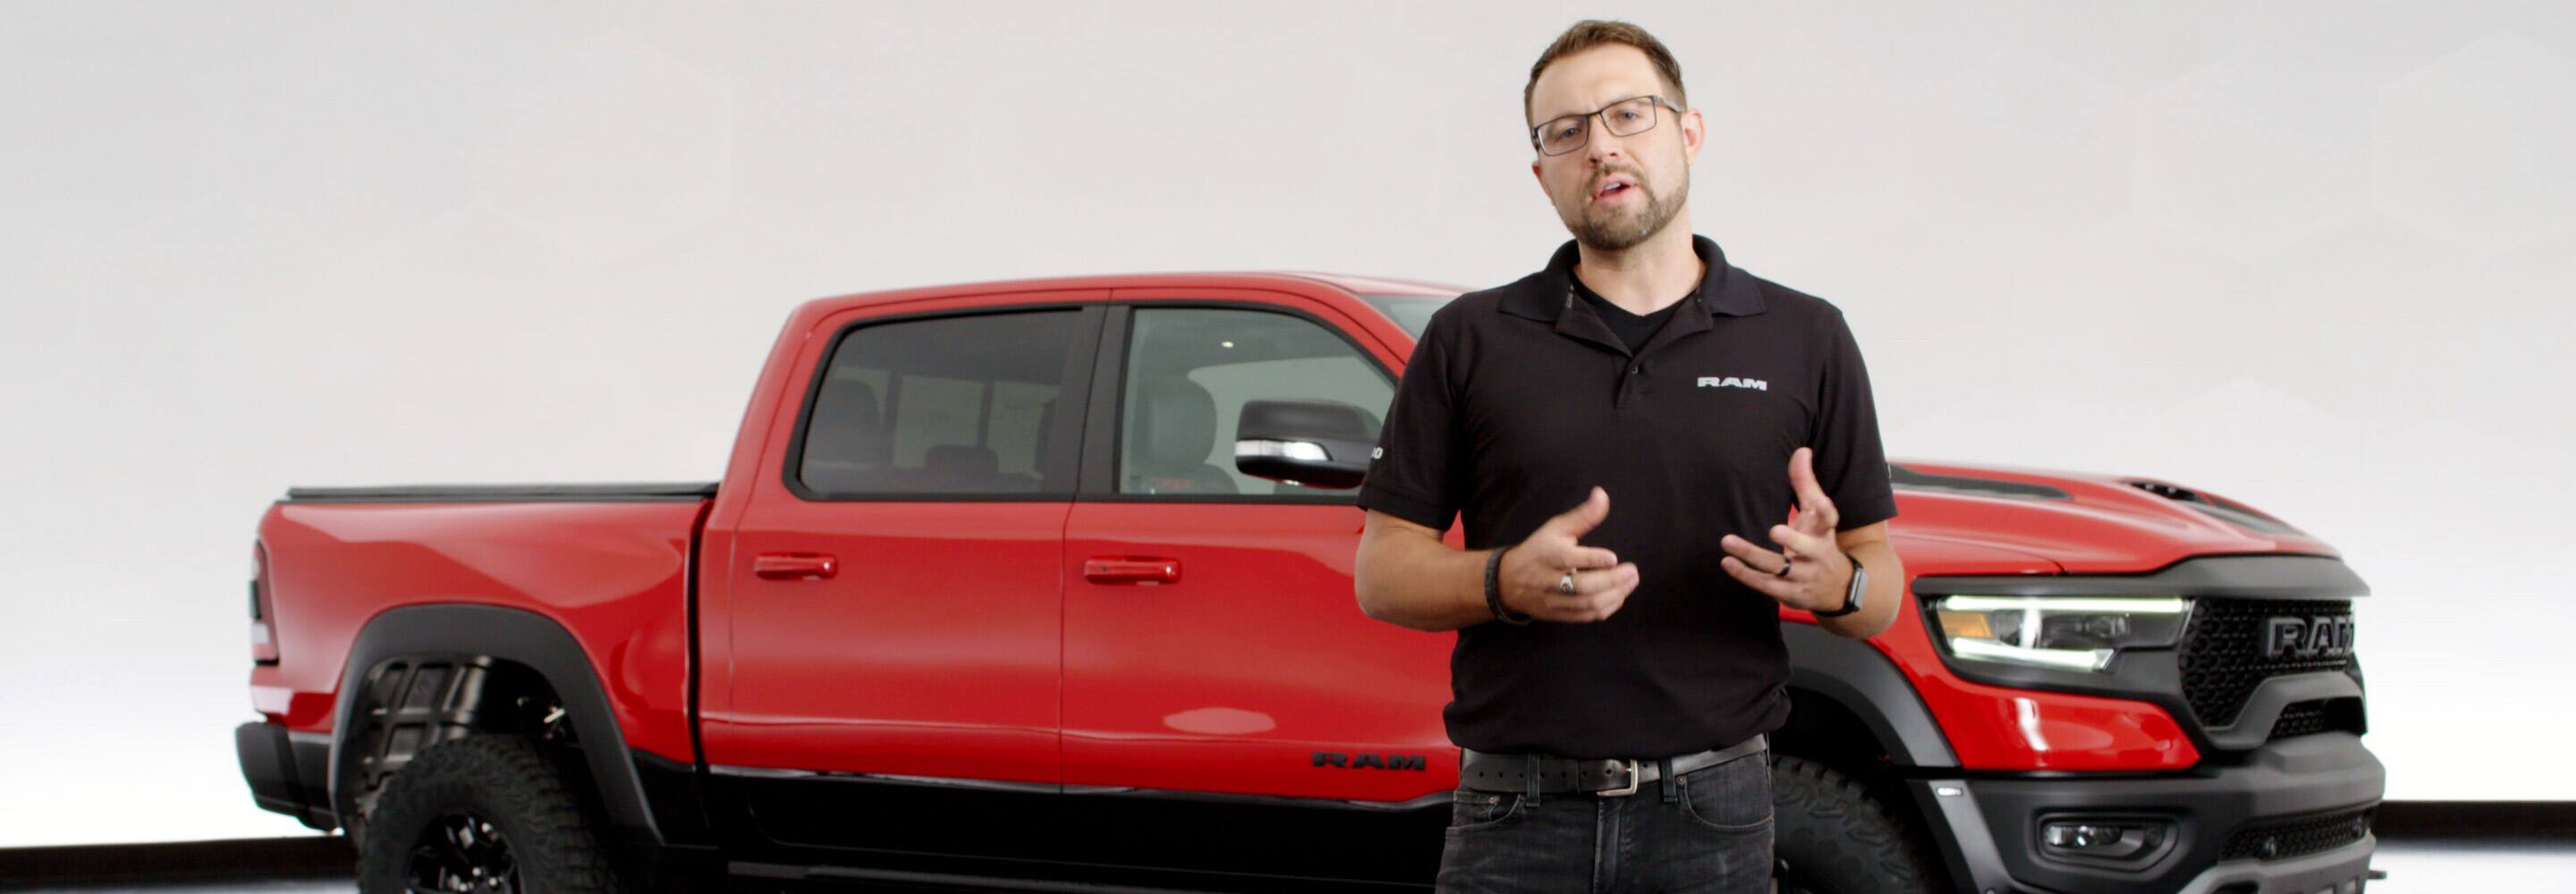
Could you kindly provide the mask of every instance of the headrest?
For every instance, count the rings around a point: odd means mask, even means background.
[[[818,397],[804,445],[804,456],[830,460],[881,463],[885,460],[891,443],[880,423],[877,400],[872,387],[865,382],[854,380],[835,380],[827,382]]]
[[[1145,465],[1165,469],[1206,464],[1214,446],[1217,430],[1215,402],[1205,387],[1180,376],[1162,376],[1141,381],[1139,390],[1140,410],[1136,432],[1138,456]]]

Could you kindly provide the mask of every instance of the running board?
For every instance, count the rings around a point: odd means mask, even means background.
[[[732,875],[795,881],[812,880],[891,882],[953,886],[968,890],[996,890],[1062,892],[1082,892],[1086,894],[1196,894],[1184,889],[1156,888],[1061,881],[1014,879],[987,876],[826,866],[802,867],[769,864],[734,862],[731,866]]]

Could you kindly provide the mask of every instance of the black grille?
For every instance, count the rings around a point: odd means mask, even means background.
[[[2293,704],[2284,709],[2269,735],[2274,739],[2305,735],[2321,732],[2326,729],[2326,712],[2324,703],[2320,700]]]
[[[2178,656],[2186,700],[2203,725],[2222,727],[2232,724],[2252,691],[2264,680],[2272,676],[2322,670],[2341,670],[2350,664],[2350,657],[2266,658],[2263,654],[2265,625],[2271,617],[2317,618],[2350,615],[2350,600],[2275,600],[2205,597],[2197,600]]]
[[[2370,829],[2376,807],[2365,807],[2297,818],[2261,821],[2241,827],[2230,835],[2220,855],[2221,860],[2253,858],[2263,860],[2287,859],[2326,851],[2359,841]]]
[[[2349,732],[2357,734],[2364,732],[2360,700],[2352,698],[2300,701],[2285,707],[2269,734],[2269,738],[2276,739],[2326,732]]]

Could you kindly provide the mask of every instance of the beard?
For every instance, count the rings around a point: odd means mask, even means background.
[[[1625,250],[1643,242],[1660,232],[1686,204],[1689,179],[1686,170],[1671,196],[1658,196],[1641,170],[1624,169],[1615,172],[1631,174],[1636,180],[1635,189],[1643,198],[1625,208],[1599,206],[1580,196],[1572,214],[1561,214],[1571,234],[1579,244],[1596,251],[1612,252]]]

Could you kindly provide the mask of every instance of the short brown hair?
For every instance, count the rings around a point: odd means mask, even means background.
[[[1560,34],[1539,57],[1530,70],[1530,79],[1524,90],[1524,122],[1534,113],[1531,107],[1536,82],[1542,70],[1562,56],[1604,44],[1622,44],[1634,47],[1645,54],[1672,91],[1670,98],[1677,107],[1689,108],[1683,88],[1680,68],[1675,58],[1663,44],[1641,27],[1623,21],[1588,19],[1576,23]]]

